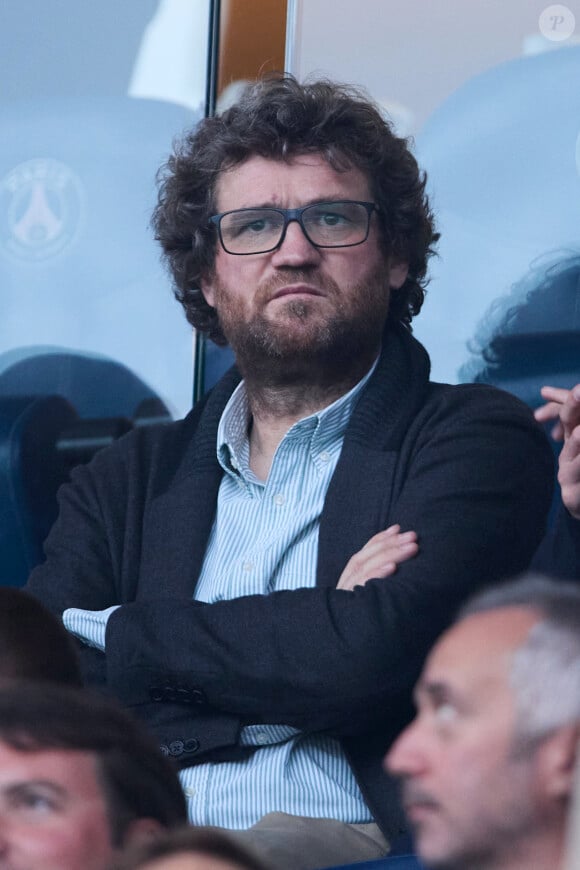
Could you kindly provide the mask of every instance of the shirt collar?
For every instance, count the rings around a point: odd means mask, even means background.
[[[250,409],[244,381],[242,380],[235,389],[221,415],[217,433],[217,459],[226,472],[235,474],[247,467],[249,460],[249,445],[248,432],[250,420]],[[285,435],[283,440],[290,438],[297,439],[310,435],[319,449],[326,449],[338,439],[342,439],[358,398],[374,371],[378,361],[378,356],[370,369],[352,389],[327,407],[296,422]]]

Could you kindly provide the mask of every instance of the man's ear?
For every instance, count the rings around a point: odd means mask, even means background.
[[[130,846],[137,845],[150,840],[166,828],[156,819],[148,817],[134,819],[130,822],[125,832],[122,848]]]
[[[578,748],[580,737],[580,725],[569,725],[560,728],[550,735],[540,749],[540,757],[541,772],[545,785],[545,791],[548,796],[554,799],[567,801],[572,794],[574,781],[576,764],[578,760]]]
[[[215,308],[215,293],[214,288],[213,275],[210,275],[201,277],[200,286],[203,295],[208,305]]]
[[[395,263],[391,262],[389,268],[389,286],[393,289],[400,289],[407,279],[409,268],[408,263]]]

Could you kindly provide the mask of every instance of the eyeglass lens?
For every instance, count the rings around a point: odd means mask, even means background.
[[[322,247],[335,247],[355,245],[364,241],[368,233],[369,213],[363,204],[355,202],[336,202],[332,203],[318,203],[297,212],[303,229],[311,244]],[[281,241],[287,220],[284,212],[266,208],[256,208],[229,212],[222,216],[220,226],[221,236],[225,249],[231,253],[255,253],[264,252],[276,248]]]

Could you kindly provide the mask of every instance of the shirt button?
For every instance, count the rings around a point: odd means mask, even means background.
[[[319,456],[319,459],[323,462],[328,462],[330,459],[330,454],[326,451],[322,451]]]
[[[250,572],[254,569],[254,565],[251,561],[248,561],[244,562],[242,567],[245,572]]]
[[[184,787],[184,792],[187,797],[191,797],[195,796],[196,792],[195,788],[191,787],[186,787],[185,789]]]
[[[279,506],[283,505],[285,502],[285,498],[283,494],[279,493],[275,495],[273,501],[274,499],[275,504]]]
[[[269,743],[268,736],[264,733],[262,732],[257,734],[255,739],[257,744],[260,745],[265,745]]]

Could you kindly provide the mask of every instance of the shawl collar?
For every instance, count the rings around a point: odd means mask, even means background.
[[[192,597],[202,565],[216,509],[218,492],[223,472],[217,460],[216,451],[217,430],[222,411],[240,379],[239,373],[235,367],[228,371],[207,397],[200,401],[181,424],[180,436],[183,443],[165,445],[165,449],[174,450],[177,457],[168,457],[168,463],[173,460],[175,464],[169,475],[169,479],[150,504],[147,513],[144,540],[146,551],[144,560],[147,564],[141,583],[142,589],[152,577],[155,583],[163,576],[167,589],[171,589],[174,596]],[[145,591],[145,596],[164,594],[159,588]]]
[[[412,419],[423,402],[428,385],[429,361],[426,352],[404,327],[397,325],[388,327],[384,337],[383,349],[376,369],[360,397],[346,432],[342,453],[329,487],[321,520],[317,580],[319,585],[334,586],[349,557],[364,545],[387,521],[397,451]],[[166,578],[167,587],[177,595],[192,596],[201,568],[216,509],[218,491],[223,472],[216,458],[217,430],[223,409],[240,379],[239,371],[233,366],[205,399],[195,407],[182,424],[183,449],[172,445],[179,457],[166,485],[150,504],[147,517],[146,560],[151,570],[145,571],[144,576]],[[159,587],[147,593],[160,595]]]
[[[375,534],[389,525],[389,512],[395,468],[401,443],[412,421],[425,400],[429,384],[430,363],[427,353],[405,327],[398,324],[387,328],[383,340],[383,349],[376,369],[357,403],[347,430],[341,455],[327,493],[320,525],[317,573],[317,584],[334,587],[348,560]]]

